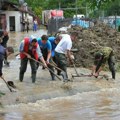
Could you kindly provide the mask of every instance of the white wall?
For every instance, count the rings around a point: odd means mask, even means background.
[[[10,31],[9,18],[11,16],[15,16],[15,31],[21,31],[21,26],[20,19],[21,13],[18,11],[5,11],[1,13],[6,14],[7,26],[7,31]]]

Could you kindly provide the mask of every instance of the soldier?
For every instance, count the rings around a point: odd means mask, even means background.
[[[114,52],[112,48],[108,47],[101,47],[97,52],[96,51],[94,56],[95,56],[94,64],[92,69],[92,73],[91,74],[95,76],[97,78],[98,77],[100,72],[105,65],[106,62],[108,62],[109,68],[112,74],[112,78],[115,79],[115,63]]]

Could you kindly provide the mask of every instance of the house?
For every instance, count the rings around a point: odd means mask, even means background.
[[[0,29],[6,30],[9,31],[23,31],[24,27],[24,23],[23,25],[24,21],[26,23],[28,19],[29,23],[29,28],[32,29],[33,23],[33,17],[35,16],[30,9],[26,6],[21,6],[12,2],[11,2],[7,0],[3,0],[2,4],[1,2],[0,19]],[[26,30],[26,25],[25,28]]]

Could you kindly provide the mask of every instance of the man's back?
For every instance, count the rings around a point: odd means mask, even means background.
[[[72,41],[70,37],[70,35],[66,34],[62,37],[61,41],[60,41],[55,49],[56,52],[65,54],[67,50],[70,50],[72,46]]]
[[[107,58],[105,59],[109,58],[110,53],[114,50],[110,47],[102,47],[100,50],[100,52],[102,52],[104,56],[104,58]]]

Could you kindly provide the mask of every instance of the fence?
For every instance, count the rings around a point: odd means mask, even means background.
[[[48,23],[48,34],[53,35],[60,29],[58,28],[64,27],[68,27],[70,25],[78,25],[84,28],[92,27],[94,26],[94,22],[97,20],[86,18],[78,19],[68,18],[66,19],[50,19]],[[119,29],[117,28],[120,27],[120,16],[108,16],[110,17],[99,18],[99,22],[100,21],[105,24],[106,24],[115,29]]]
[[[48,23],[48,34],[52,34],[56,33],[59,29],[59,28],[64,27],[68,27],[70,25],[78,25],[84,28],[87,28],[93,26],[93,24],[92,20],[84,18],[80,19],[81,18],[76,19],[75,17],[75,19],[71,18],[66,18],[68,19],[50,19]]]
[[[59,28],[64,27],[62,26],[66,27],[70,25],[72,21],[72,19],[70,18],[66,18],[68,19],[50,19],[48,22],[48,34],[53,34],[57,32]]]
[[[107,17],[100,18],[100,20],[105,24],[106,24],[115,29],[119,29],[118,28],[120,25],[120,16],[111,16]]]

